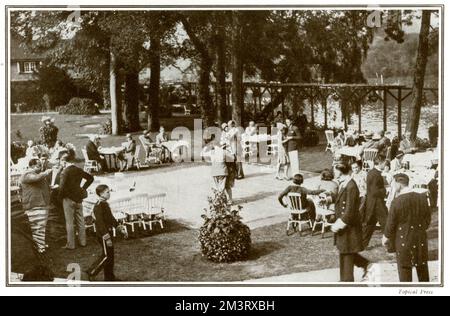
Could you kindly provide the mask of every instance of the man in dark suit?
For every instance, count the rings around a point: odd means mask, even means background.
[[[409,188],[409,177],[405,174],[395,174],[394,188],[399,195],[393,200],[389,213],[383,240],[383,244],[389,244],[389,252],[396,252],[397,256],[398,271],[400,282],[412,282],[412,268],[416,267],[419,282],[430,282],[428,266],[428,243],[427,230],[431,222],[431,212],[425,195],[413,192]]]
[[[98,148],[97,141],[98,143],[98,136],[94,136],[89,139],[89,140],[85,147],[86,147],[86,150],[89,161],[90,160],[98,161],[97,162],[101,167],[102,170],[105,171],[108,169],[105,158],[99,153]]]
[[[363,229],[363,245],[365,250],[368,246],[376,228],[376,224],[380,223],[382,230],[384,230],[387,218],[387,213],[388,213],[385,201],[386,195],[386,190],[382,172],[385,162],[383,162],[378,157],[374,159],[374,167],[368,172],[367,179],[367,191],[366,206],[362,215]]]
[[[67,239],[67,245],[63,248],[70,250],[75,249],[75,225],[78,231],[78,236],[79,242],[82,247],[86,246],[86,235],[82,203],[83,199],[87,197],[87,193],[86,191],[95,178],[74,165],[75,155],[73,151],[70,151],[63,155],[60,160],[64,167],[60,180],[59,198],[63,201],[63,205],[66,223]],[[84,178],[85,182],[81,187],[81,183]]]
[[[340,255],[340,282],[354,282],[354,265],[364,269],[364,279],[367,275],[369,270],[370,262],[358,253],[363,251],[362,226],[359,211],[359,205],[360,195],[356,182],[349,176],[350,168],[346,163],[338,163],[335,168],[335,175],[340,184],[338,196],[335,201],[335,208],[337,221],[332,225],[332,230],[335,234],[335,243]]]

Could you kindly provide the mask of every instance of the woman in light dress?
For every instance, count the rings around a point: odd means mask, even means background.
[[[288,130],[286,126],[282,125],[278,130],[277,136],[278,138],[278,153],[277,170],[276,179],[279,180],[290,180],[289,178],[290,160],[288,154],[286,150],[286,145],[288,141],[287,138],[287,134]],[[282,171],[284,167],[284,176],[280,176]]]

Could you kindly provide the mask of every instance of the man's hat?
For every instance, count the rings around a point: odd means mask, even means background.
[[[409,185],[409,176],[407,174],[403,173],[399,173],[394,175],[394,178],[396,182],[406,185],[406,186]]]

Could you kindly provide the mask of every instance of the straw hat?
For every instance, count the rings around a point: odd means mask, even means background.
[[[379,133],[375,133],[374,135],[373,133],[372,140],[381,140],[382,137],[381,136]]]
[[[50,121],[48,122],[52,121],[51,117],[47,116],[43,116],[41,119],[41,122],[45,122]]]

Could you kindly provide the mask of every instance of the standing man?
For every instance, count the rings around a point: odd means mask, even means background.
[[[366,206],[363,215],[363,245],[365,250],[368,246],[376,227],[377,222],[380,223],[382,230],[384,230],[387,218],[387,214],[388,212],[385,201],[386,195],[386,190],[382,173],[384,169],[385,162],[381,162],[380,158],[376,157],[374,160],[374,168],[369,171],[367,175],[367,189]]]
[[[228,202],[232,204],[232,181],[228,177],[233,176],[228,169],[227,162],[234,162],[234,156],[226,150],[226,143],[221,142],[220,145],[215,144],[209,153],[211,158],[212,166],[212,176],[214,181],[215,189],[220,192],[225,192],[228,198]]]
[[[50,190],[47,178],[51,175],[52,171],[51,169],[42,172],[42,165],[40,159],[31,159],[29,163],[29,170],[27,171],[21,176],[20,181],[22,188],[22,202],[24,211],[28,218],[31,229],[32,235],[36,248],[39,253],[44,253],[46,249],[46,244],[45,240],[46,234],[46,226],[48,218],[48,214],[50,207]]]
[[[82,203],[83,199],[87,197],[87,189],[92,183],[94,179],[93,176],[85,172],[73,164],[75,158],[75,154],[72,150],[62,156],[61,159],[64,169],[61,175],[59,195],[63,202],[66,225],[67,237],[67,245],[63,248],[70,250],[75,249],[75,225],[78,231],[79,246],[86,247],[86,234]],[[81,183],[84,178],[85,182],[81,188]]]
[[[412,268],[416,267],[419,282],[430,282],[428,263],[428,245],[427,230],[431,222],[431,212],[425,195],[413,192],[409,188],[409,177],[405,174],[401,173],[394,176],[395,182],[393,184],[398,195],[393,201],[388,216],[383,244],[389,244],[389,251],[396,252],[397,256],[398,271],[400,282],[412,282]]]
[[[346,163],[338,163],[335,168],[335,175],[339,183],[339,192],[335,202],[335,206],[337,221],[333,224],[332,229],[335,234],[335,243],[340,255],[340,282],[354,282],[354,265],[364,269],[364,279],[367,275],[369,270],[370,262],[358,253],[363,251],[362,226],[359,212],[360,196],[357,185],[349,174],[350,168]]]
[[[288,131],[286,139],[287,141],[287,149],[290,161],[291,177],[296,174],[300,174],[299,151],[300,144],[301,138],[300,130],[294,125],[291,119],[286,119],[286,126],[288,127]]]
[[[236,170],[237,179],[243,179],[244,177],[243,165],[239,153],[239,148],[241,141],[240,132],[238,128],[236,127],[236,123],[232,120],[228,122],[228,137],[230,144],[230,150],[232,153],[236,158],[235,166]]]
[[[303,138],[308,125],[308,121],[307,117],[304,113],[304,111],[303,107],[300,107],[295,124],[298,128]]]

